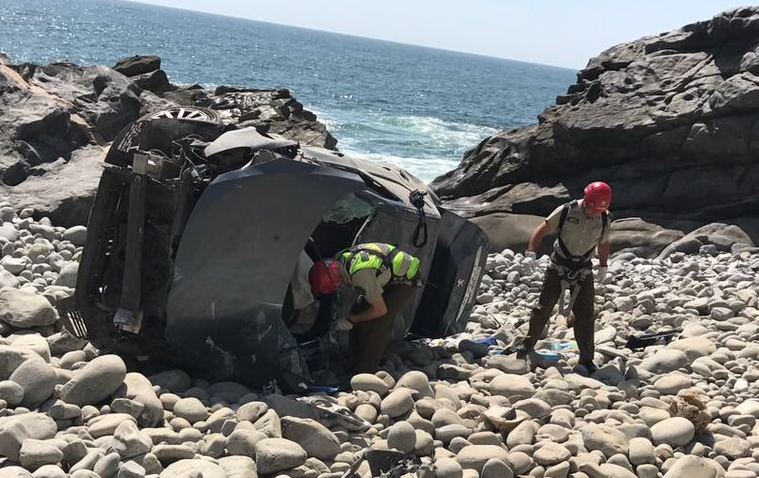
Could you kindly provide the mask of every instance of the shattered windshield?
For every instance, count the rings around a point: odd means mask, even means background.
[[[351,194],[338,201],[332,209],[324,216],[323,221],[328,222],[333,222],[339,224],[345,224],[353,220],[360,218],[365,218],[373,214],[375,207],[368,199],[362,198],[355,194]]]

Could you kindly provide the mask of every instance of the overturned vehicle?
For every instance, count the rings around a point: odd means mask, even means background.
[[[395,324],[395,336],[437,337],[462,331],[472,308],[487,255],[485,235],[476,225],[442,208],[433,193],[420,181],[394,165],[362,161],[331,150],[305,146],[281,137],[222,123],[213,111],[178,107],[146,116],[121,131],[105,158],[105,167],[91,211],[75,297],[61,312],[69,332],[138,362],[168,361],[210,371],[217,378],[233,379],[254,385],[267,383],[285,370],[301,371],[307,357],[324,350],[326,339],[340,347],[331,324],[343,306],[336,297],[308,297],[306,273],[310,264],[361,242],[388,242],[420,258],[423,288]]]

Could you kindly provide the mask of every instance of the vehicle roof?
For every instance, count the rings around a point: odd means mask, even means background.
[[[330,165],[337,168],[348,170],[374,181],[386,189],[409,207],[414,208],[409,198],[409,192],[416,190],[428,193],[424,196],[425,206],[425,213],[438,215],[436,202],[437,198],[434,193],[427,185],[407,171],[395,164],[387,162],[371,161],[364,160],[349,156],[339,152],[322,148],[306,146],[301,148],[302,154],[306,159],[315,159],[321,163]]]

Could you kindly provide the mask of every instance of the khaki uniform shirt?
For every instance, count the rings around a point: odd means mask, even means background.
[[[578,200],[568,211],[560,236],[570,254],[574,256],[581,256],[594,249],[599,243],[608,242],[609,238],[610,220],[604,229],[602,215],[590,218],[586,215],[582,206],[582,200]],[[549,226],[549,233],[555,233],[558,229],[563,207],[559,205],[546,219]],[[560,258],[565,256],[557,239],[554,243],[554,251]]]
[[[383,293],[383,287],[387,285],[391,278],[391,273],[389,269],[383,267],[379,276],[376,275],[376,270],[371,268],[359,270],[352,275],[350,281],[352,286],[358,289],[361,294],[365,296],[368,300],[372,301]]]

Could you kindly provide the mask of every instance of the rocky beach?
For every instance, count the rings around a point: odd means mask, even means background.
[[[671,250],[653,259],[622,252],[613,258],[605,284],[597,285],[596,360],[601,368],[589,378],[573,372],[572,330],[561,317],[553,321],[538,349],[558,350],[561,358],[534,367],[502,351],[524,332],[532,305],[537,301],[548,256],[534,259],[509,250],[490,255],[468,329],[460,335],[431,341],[393,343],[380,372],[353,376],[350,388],[331,397],[320,393],[303,398],[228,382],[210,383],[176,368],[148,376],[128,370],[125,361],[67,333],[52,304],[72,293],[86,228],[54,226],[48,219],[33,220],[30,209],[17,213],[5,202],[0,207],[2,252],[0,285],[0,477],[74,478],[181,477],[343,477],[353,467],[358,476],[372,476],[364,454],[371,450],[399,450],[410,463],[411,476],[445,478],[562,477],[585,478],[631,477],[750,478],[759,474],[759,294],[757,249],[746,243],[703,244],[694,255]],[[668,344],[664,341],[633,351],[625,347],[627,337],[681,329]]]
[[[352,376],[349,387],[334,394],[286,395],[274,386],[255,389],[236,382],[213,382],[182,368],[143,375],[129,361],[72,335],[64,328],[56,306],[74,293],[87,232],[86,221],[101,171],[103,154],[122,127],[160,108],[190,106],[207,108],[228,123],[257,128],[317,146],[337,149],[337,140],[286,90],[171,85],[157,57],[134,57],[106,66],[16,64],[0,54],[0,478],[249,478],[348,478],[377,476],[366,457],[399,455],[405,468],[392,476],[428,478],[756,478],[759,474],[759,253],[756,240],[756,126],[759,84],[759,9],[743,9],[682,29],[610,49],[583,69],[575,86],[541,117],[540,124],[490,137],[470,152],[458,168],[434,184],[448,206],[476,217],[490,235],[493,246],[466,331],[451,337],[393,342],[378,373]],[[544,360],[531,367],[509,349],[525,332],[531,309],[537,302],[549,256],[524,257],[524,240],[539,219],[599,174],[620,186],[620,214],[612,225],[612,256],[606,281],[596,285],[596,372],[590,377],[575,373],[576,347],[567,318],[555,316],[538,346]],[[628,116],[610,118],[606,113],[633,97]],[[712,178],[726,193],[705,204]],[[638,347],[630,339],[658,334],[663,336]],[[689,78],[688,86],[671,83],[677,74]],[[556,184],[538,177],[537,171],[549,171]]]

